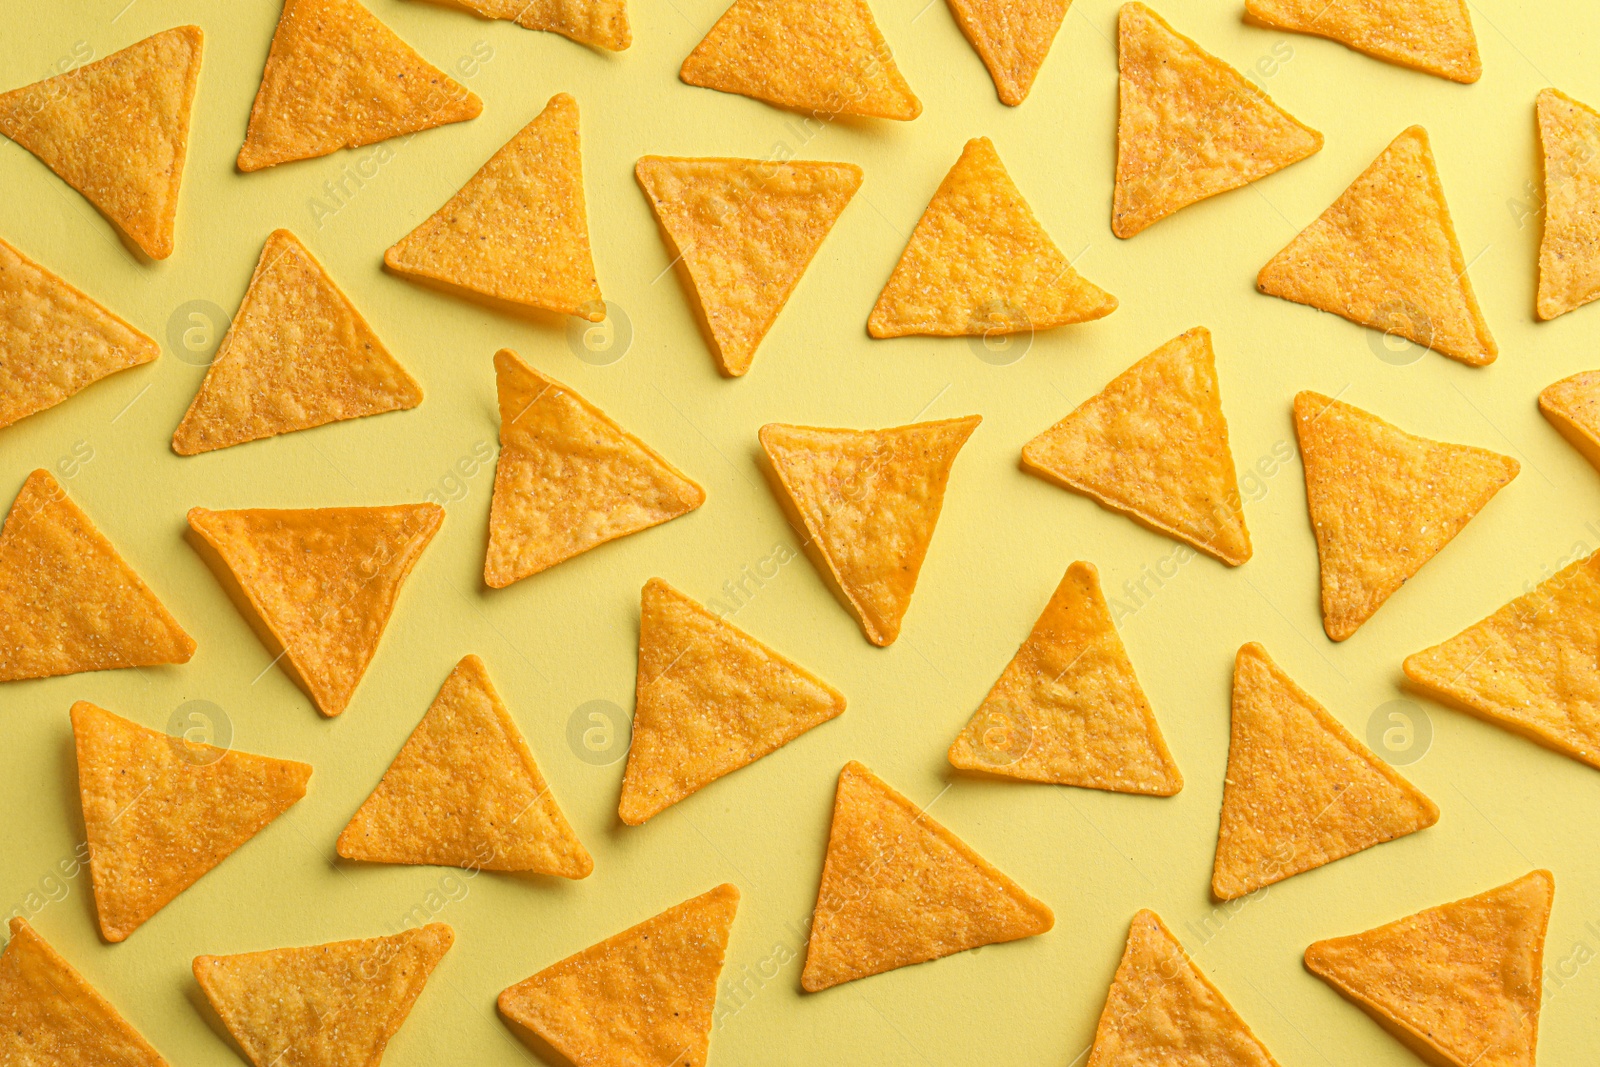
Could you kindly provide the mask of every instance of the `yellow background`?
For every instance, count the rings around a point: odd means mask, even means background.
[[[635,0],[633,49],[616,56],[425,2],[371,0],[384,22],[485,100],[481,118],[396,141],[374,177],[320,224],[313,203],[375,147],[242,175],[233,169],[279,5],[197,0],[6,1],[0,88],[31,83],[86,43],[99,58],[167,27],[193,21],[207,34],[173,257],[139,263],[89,205],[17,145],[0,141],[0,235],[165,343],[169,316],[191,300],[235,309],[267,233],[284,225],[302,238],[427,391],[420,408],[181,459],[167,444],[204,371],[168,352],[0,433],[0,498],[9,501],[29,471],[62,463],[63,484],[200,643],[189,665],[9,684],[0,690],[0,907],[18,907],[176,1066],[239,1062],[198,1007],[191,957],[382,934],[423,908],[458,938],[390,1048],[389,1065],[526,1063],[532,1056],[494,1015],[500,988],[723,880],[743,890],[725,976],[784,960],[775,977],[723,995],[710,1055],[714,1064],[1082,1063],[1134,910],[1156,908],[1284,1066],[1414,1064],[1409,1053],[1300,966],[1302,948],[1550,867],[1558,880],[1546,962],[1570,976],[1550,985],[1540,1038],[1547,1066],[1592,1059],[1600,980],[1600,881],[1594,827],[1600,772],[1418,698],[1433,727],[1431,751],[1402,771],[1443,808],[1437,827],[1295,878],[1242,905],[1218,909],[1207,893],[1226,755],[1232,654],[1253,639],[1358,735],[1398,689],[1400,660],[1487,614],[1576,552],[1600,548],[1600,479],[1535,411],[1541,386],[1596,364],[1600,307],[1536,325],[1535,94],[1548,84],[1600,104],[1600,9],[1590,3],[1473,3],[1485,75],[1469,87],[1387,65],[1322,40],[1244,26],[1237,0],[1159,0],[1158,11],[1328,137],[1321,153],[1257,184],[1191,208],[1124,243],[1109,232],[1117,85],[1114,0],[1076,0],[1027,103],[1007,109],[941,0],[876,0],[876,16],[925,112],[913,123],[845,120],[807,130],[796,115],[678,82],[676,67],[722,11],[722,0]],[[1026,633],[1070,561],[1092,560],[1111,596],[1171,555],[1175,544],[1017,469],[1019,447],[1161,342],[1198,323],[1210,326],[1240,475],[1292,437],[1289,400],[1303,387],[1337,395],[1415,432],[1516,455],[1523,473],[1348,643],[1321,634],[1316,559],[1297,461],[1245,484],[1256,558],[1236,570],[1197,556],[1123,621],[1121,632],[1187,785],[1171,800],[954,777],[943,753]],[[737,612],[735,622],[835,683],[851,701],[845,715],[635,829],[614,817],[622,766],[584,763],[566,742],[573,709],[603,699],[631,713],[639,588],[653,574],[706,601],[795,537],[758,473],[756,429],[767,421],[872,427],[979,412],[985,420],[956,463],[941,523],[898,644],[874,649],[799,555]],[[159,729],[190,699],[223,708],[239,748],[313,763],[309,796],[118,946],[98,940],[87,871],[30,900],[81,838],[67,708],[82,698]],[[412,575],[370,670],[345,716],[325,721],[270,658],[183,536],[185,509],[421,501],[431,491],[451,497],[445,526]],[[1051,933],[803,996],[797,984],[838,768],[859,758],[1057,911]],[[578,360],[562,326],[511,319],[384,274],[382,251],[438,206],[558,90],[579,100],[591,231],[602,292],[633,324],[632,346],[609,366]],[[585,882],[337,862],[332,845],[463,653],[481,655],[597,866]],[[504,345],[578,390],[701,482],[710,497],[702,510],[492,593],[480,581],[493,468],[449,479],[498,430],[491,354]],[[1254,273],[1410,123],[1428,127],[1473,282],[1503,354],[1486,369],[1385,348],[1380,334],[1253,291]],[[867,178],[741,381],[719,378],[631,169],[644,153],[765,157],[781,145],[798,157],[859,162]],[[961,339],[868,340],[864,320],[930,195],[968,137],[987,135],[1055,241],[1122,304],[1108,320],[1038,335],[1019,362],[996,367]]]

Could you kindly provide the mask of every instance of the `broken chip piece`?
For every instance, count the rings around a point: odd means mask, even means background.
[[[1462,83],[1477,82],[1483,70],[1466,0],[1245,0],[1247,18],[1263,25],[1321,36],[1380,59]]]
[[[988,69],[1001,101],[1008,106],[1019,106],[1027,96],[1059,30],[1071,0],[1036,0],[1030,3],[1017,3],[1012,0],[949,0],[949,6],[959,26]]]
[[[443,0],[448,4],[466,9],[487,18],[513,21],[526,29],[555,32],[581,43],[612,51],[626,50],[632,42],[626,0]]]
[[[1539,93],[1536,108],[1543,159],[1543,233],[1540,246],[1537,315],[1542,320],[1552,319],[1600,297],[1600,213],[1593,207],[1600,198],[1600,113],[1552,88]]]

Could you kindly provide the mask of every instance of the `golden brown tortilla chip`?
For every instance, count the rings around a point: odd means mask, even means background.
[[[1541,320],[1552,319],[1600,297],[1600,211],[1594,206],[1600,202],[1600,113],[1554,89],[1545,89],[1537,98],[1537,116],[1543,155],[1544,193],[1544,229],[1540,247],[1537,313]]]
[[[1263,25],[1321,36],[1380,59],[1462,83],[1476,82],[1481,75],[1482,66],[1466,0],[1246,0],[1247,17]]]
[[[1539,395],[1539,407],[1541,412],[1576,449],[1593,465],[1600,469],[1600,371],[1585,371],[1561,380],[1545,388]]]
[[[555,32],[581,43],[613,51],[626,50],[632,42],[626,0],[443,0],[443,2],[469,10],[487,18],[513,21],[527,29]]]
[[[993,80],[1000,100],[1008,106],[1018,106],[1026,98],[1058,31],[1072,0],[1033,0],[1024,4],[1012,0],[948,0],[956,21],[983,61]]]

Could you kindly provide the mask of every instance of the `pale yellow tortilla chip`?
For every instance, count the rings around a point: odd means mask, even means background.
[[[1246,17],[1263,25],[1326,37],[1380,59],[1462,83],[1476,82],[1481,75],[1482,66],[1466,0],[1246,0]]]
[[[1233,683],[1231,735],[1212,885],[1213,896],[1227,901],[1371,847],[1426,828],[1438,822],[1439,808],[1361,743],[1271,660],[1261,645],[1249,642],[1238,650]]]
[[[755,352],[834,224],[861,184],[862,172],[855,164],[718,158],[695,159],[648,156],[638,161],[635,172],[668,239],[669,249],[686,277],[705,323],[722,374],[738,377],[748,371]]]
[[[631,44],[632,38],[625,0],[442,0],[442,2],[468,10],[487,18],[513,21],[527,29],[555,32],[581,43],[612,51],[626,50]]]
[[[723,884],[565,959],[500,993],[497,1008],[508,1019],[534,1033],[574,1064],[628,1067],[705,1067],[721,970],[740,894],[732,884]]]
[[[242,303],[191,405],[174,434],[171,447],[180,455],[191,455],[338,421],[418,406],[423,396],[420,387],[392,356],[316,260],[291,232],[280,229],[269,235]]]
[[[1294,397],[1294,418],[1304,468],[1309,512],[1318,547],[1325,632],[1334,642],[1348,639],[1396,591],[1443,548],[1520,469],[1518,461],[1481,448],[1439,442],[1411,435],[1360,409],[1307,390]]]
[[[1184,785],[1113,623],[1093,565],[1077,561],[1070,566],[1029,635],[948,752],[949,763],[958,768],[1018,779],[1158,796],[1175,795]]]
[[[902,76],[865,0],[735,0],[681,65],[680,79],[688,84],[747,96],[826,121],[840,114],[903,120],[915,119],[923,107]]]
[[[173,252],[174,223],[189,137],[190,115],[200,68],[203,34],[197,26],[183,26],[158,33],[105,58],[0,96],[0,133],[26,148],[81,194],[150,258],[163,260]]]
[[[1600,470],[1600,371],[1586,371],[1558,381],[1540,392],[1538,404],[1541,412],[1558,430],[1591,464]]]
[[[187,514],[190,527],[211,546],[289,662],[292,675],[302,684],[322,714],[332,717],[343,712],[373,656],[407,576],[443,521],[444,510],[436,504],[378,507],[214,511],[196,507]]]
[[[1538,94],[1536,110],[1543,156],[1544,206],[1543,233],[1540,246],[1537,315],[1542,320],[1552,319],[1600,297],[1600,194],[1600,113],[1554,89],[1547,89]]]
[[[642,590],[636,705],[618,811],[622,822],[636,826],[719,778],[749,764],[844,711],[845,697],[819,678],[715,615],[660,579],[651,579]]]
[[[245,173],[291,161],[313,158],[476,117],[483,110],[479,98],[426,61],[356,0],[284,0],[236,166]]]
[[[305,795],[312,768],[303,763],[218,748],[148,729],[81,700],[71,708],[79,790],[89,849],[94,895],[102,935],[111,943],[122,940]]]
[[[1154,530],[1187,543],[1231,566],[1243,565],[1253,554],[1231,453],[1209,330],[1197,326],[1151,352],[1060,421],[1027,443],[1021,454],[1024,467],[1068,489],[1080,492]]]
[[[704,491],[648,446],[568,388],[534,370],[507,349],[495,355],[501,427],[501,449],[496,469],[484,570],[485,584],[499,589],[606,542],[655,526],[698,508],[705,500]]]
[[[1086,1067],[1175,1067],[1179,1064],[1209,1067],[1277,1067],[1277,1063],[1220,992],[1197,967],[1155,912],[1141,909],[1132,920],[1123,956],[1116,971],[1093,1040]]]
[[[1445,642],[1405,658],[1405,676],[1430,695],[1600,769],[1600,665],[1594,651],[1600,647],[1600,556],[1599,552],[1568,565],[1541,584]]]
[[[196,647],[194,641],[46,470],[35,470],[26,480],[0,530],[0,682],[100,670],[188,662]]]
[[[390,936],[223,956],[202,955],[193,960],[193,971],[200,988],[245,1055],[257,1067],[377,1067],[388,1044],[404,1022],[431,973],[455,940],[450,926],[438,922]]]
[[[444,206],[386,251],[383,262],[392,270],[453,292],[485,298],[490,303],[575,315],[597,323],[606,317],[590,249],[582,176],[578,107],[573,98],[564,93],[552,97],[544,110],[491,157]]]
[[[1545,938],[1555,885],[1551,872],[1537,869],[1515,881],[1475,896],[1436,907],[1359,934],[1312,943],[1305,952],[1305,967],[1365,1011],[1420,1058],[1445,1067],[1535,1067]]]
[[[475,870],[527,871],[570,878],[584,878],[594,870],[592,860],[558,806],[520,730],[493,688],[481,659],[468,654],[457,665],[375,789],[339,835],[336,852],[343,857],[367,862],[446,865]]]
[[[1123,4],[1119,18],[1119,98],[1117,164],[1112,221],[1114,234],[1126,239],[1194,202],[1249,184],[1318,152],[1323,136],[1292,117],[1238,71],[1175,30],[1141,2]]]
[[[20,917],[13,917],[9,923],[10,938],[0,959],[0,1063],[14,1067],[167,1067],[166,1060],[62,957]]]
[[[56,275],[27,258],[7,242],[0,240],[0,430],[27,416],[56,405],[103,378],[127,368],[151,362],[161,354],[159,344]]]
[[[982,419],[977,415],[873,431],[768,424],[759,431],[761,444],[787,497],[868,640],[882,647],[895,642],[910,602],[935,529],[955,457]]]
[[[958,24],[988,69],[1001,101],[1008,106],[1018,106],[1026,98],[1058,32],[1071,0],[949,0],[949,6]]]
[[[1336,314],[1358,324],[1397,335],[1470,365],[1490,364],[1499,352],[1473,292],[1425,130],[1416,125],[1401,133],[1316,221],[1304,230],[1259,271],[1257,283],[1259,291]]]
[[[854,760],[844,766],[839,779],[828,845],[800,984],[812,993],[846,982],[982,946],[1043,934],[1054,926],[1054,913],[941,825]]]
[[[1117,308],[1116,298],[1080,276],[1046,233],[1006,171],[989,139],[971,139],[933,196],[868,318],[868,332],[877,339],[919,334],[938,336],[986,336],[1024,333],[1102,318]]]

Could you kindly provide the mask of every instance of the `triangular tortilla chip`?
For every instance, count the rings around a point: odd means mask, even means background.
[[[886,647],[897,638],[931,542],[955,457],[982,418],[973,416],[871,431],[769,424],[762,427],[758,436],[786,495],[869,642]]]
[[[304,509],[189,510],[188,524],[214,549],[262,623],[281,647],[296,677],[326,717],[344,712],[378,645],[403,583],[443,521],[444,510],[436,504]]]
[[[1238,650],[1233,685],[1231,736],[1211,890],[1218,899],[1231,900],[1273,883],[1436,824],[1440,813],[1436,805],[1369,750],[1275,664],[1260,644],[1250,642]]]
[[[1315,942],[1305,952],[1306,967],[1360,1007],[1423,1060],[1451,1067],[1535,1067],[1545,939],[1555,881],[1548,870],[1535,870],[1515,881],[1472,897],[1438,906],[1360,934]]]
[[[1401,133],[1316,221],[1305,229],[1258,272],[1257,286],[1262,292],[1340,315],[1358,324],[1397,335],[1470,365],[1490,364],[1499,353],[1473,292],[1425,130],[1416,125]]]
[[[1080,276],[1052,241],[1009,176],[988,138],[971,139],[933,196],[868,318],[871,337],[993,335],[1024,333],[1102,318],[1117,308],[1116,298]]]
[[[1600,552],[1568,565],[1541,584],[1445,642],[1408,657],[1404,662],[1405,675],[1429,694],[1600,769],[1600,709],[1594,695],[1600,691],[1600,664],[1594,655],[1600,636],[1600,557]]]
[[[93,63],[0,96],[0,133],[22,145],[86,198],[131,241],[153,259],[164,259],[172,253],[175,215],[189,137],[189,119],[200,68],[203,34],[197,26],[184,26],[164,31]]]
[[[1038,935],[1054,927],[1053,912],[861,764],[851,760],[840,773],[828,844],[801,982],[803,990],[817,992],[839,984],[978,947]]]
[[[527,29],[555,32],[581,43],[612,51],[626,50],[632,43],[626,0],[443,0],[448,3],[471,11],[487,18],[513,21]]]
[[[1141,2],[1122,5],[1119,18],[1119,104],[1116,176],[1112,222],[1115,235],[1126,239],[1194,202],[1249,184],[1318,152],[1323,144],[1322,135],[1292,117],[1232,67],[1175,30]]]
[[[1304,469],[1310,517],[1317,542],[1325,633],[1336,642],[1350,637],[1395,591],[1444,548],[1495,494],[1517,475],[1521,465],[1514,459],[1481,448],[1439,442],[1409,434],[1363,410],[1308,390],[1294,397],[1294,418]]]
[[[450,291],[486,297],[491,303],[563,313],[598,322],[606,318],[590,248],[582,178],[578,107],[573,98],[564,93],[552,97],[544,110],[491,157],[444,206],[386,251],[383,261],[390,269]]]
[[[1026,98],[1059,29],[1072,0],[949,0],[949,5],[958,24],[988,69],[1001,101],[1008,106],[1018,106]]]
[[[404,1022],[435,966],[453,944],[453,932],[448,925],[436,923],[390,936],[222,956],[196,956],[192,966],[198,984],[239,1047],[256,1067],[377,1067],[387,1045]]]
[[[17,249],[0,239],[0,430],[33,413],[55,406],[107,375],[155,360],[160,354],[159,344],[56,275],[22,255]]]
[[[501,992],[496,1005],[505,1017],[534,1033],[575,1064],[670,1065],[677,1067],[705,1067],[718,983],[740,894],[735,885],[723,884],[554,964]]]
[[[1537,114],[1543,157],[1544,191],[1544,228],[1540,247],[1537,313],[1541,320],[1552,319],[1600,297],[1600,214],[1594,207],[1600,200],[1600,113],[1554,89],[1545,89],[1537,97]]]
[[[1198,326],[1168,342],[1133,365],[1056,424],[1029,441],[1021,453],[1024,467],[1066,488],[1084,494],[1150,528],[1187,543],[1233,567],[1244,563],[1253,555],[1231,453],[1209,330]]]
[[[167,1063],[117,1011],[63,958],[20,917],[10,919],[10,939],[0,957],[0,1062],[12,1067],[167,1067]]]
[[[269,235],[242,303],[195,397],[173,437],[172,448],[181,455],[191,455],[347,419],[415,407],[423,399],[420,387],[393,357],[307,249],[289,231],[280,229]]]
[[[949,751],[948,758],[954,767],[1012,778],[1158,796],[1176,795],[1183,783],[1114,626],[1093,565],[1077,561],[1070,566],[1029,635]]]
[[[1561,380],[1545,388],[1539,395],[1539,410],[1558,430],[1591,464],[1600,470],[1600,371],[1586,371]]]
[[[1117,969],[1095,1032],[1087,1067],[1151,1067],[1179,1063],[1217,1067],[1277,1067],[1277,1063],[1220,992],[1197,967],[1155,912],[1141,909],[1132,920],[1123,957]]]
[[[26,480],[0,530],[0,682],[98,670],[188,662],[196,644],[48,472],[36,469]]]
[[[687,84],[743,95],[827,121],[840,114],[903,120],[915,119],[922,111],[921,103],[904,80],[865,0],[735,0],[681,65],[680,79]]]
[[[1246,0],[1246,16],[1260,24],[1325,37],[1371,56],[1462,83],[1476,82],[1481,75],[1482,66],[1466,0]]]
[[[468,654],[457,665],[375,789],[341,833],[336,844],[339,856],[367,862],[450,865],[476,870],[528,871],[571,878],[584,878],[594,870],[592,860],[557,805],[517,725],[495,691],[480,658]]]
[[[665,459],[567,387],[544,376],[506,349],[495,356],[501,427],[501,449],[495,474],[484,575],[486,585],[499,589],[606,542],[658,525],[698,508],[706,500],[704,491]]]
[[[802,161],[782,162],[747,159],[697,159],[648,156],[638,161],[635,172],[667,237],[675,261],[681,265],[709,331],[713,350],[723,374],[734,377],[746,373],[758,347],[837,219],[860,186],[863,171],[853,164]]]
[[[749,764],[844,711],[846,698],[827,683],[715,615],[660,579],[650,579],[642,591],[636,706],[618,813],[627,825],[638,825],[719,778]]]
[[[81,700],[71,708],[80,796],[89,849],[94,894],[102,933],[109,942],[122,940],[305,795],[312,768],[307,764],[213,747],[148,729]]]
[[[483,110],[480,99],[423,58],[356,0],[284,0],[236,166],[245,173],[291,161],[313,158],[476,117]]]

